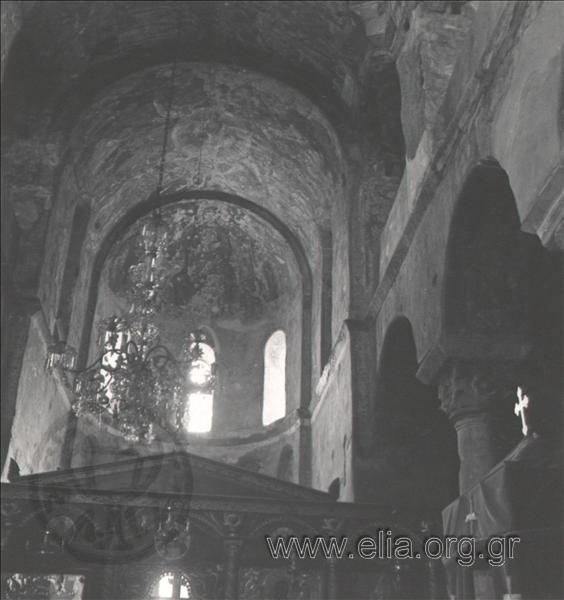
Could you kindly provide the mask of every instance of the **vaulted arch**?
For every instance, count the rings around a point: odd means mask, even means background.
[[[554,430],[552,423],[559,418],[561,410],[554,398],[561,396],[561,383],[562,339],[562,282],[561,255],[543,247],[538,236],[523,232],[517,205],[507,173],[495,159],[485,159],[471,169],[460,194],[451,223],[447,248],[445,284],[443,290],[443,334],[452,357],[478,360],[493,359],[511,370],[511,394],[499,399],[492,408],[499,423],[499,435],[507,451],[520,435],[518,423],[506,417],[512,414],[517,385],[529,389],[535,398],[531,416],[542,430]]]
[[[541,251],[540,243],[536,237],[522,232],[514,196],[506,173],[495,160],[485,160],[471,171],[463,187],[451,224],[447,253],[444,306],[444,323],[447,331],[464,332],[472,330],[476,333],[500,335],[528,335],[530,329],[535,290],[535,271]]]
[[[414,504],[440,508],[456,495],[457,458],[455,433],[440,409],[436,389],[421,383],[416,376],[418,364],[412,328],[408,319],[399,315],[392,321],[385,335],[378,367],[376,390],[374,398],[372,460],[374,473],[372,479],[373,487],[367,494],[374,500],[409,506]]]

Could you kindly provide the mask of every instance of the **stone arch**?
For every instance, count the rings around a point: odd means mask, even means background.
[[[216,332],[214,328],[207,324],[198,324],[195,329],[202,332],[207,339],[215,354],[216,362],[220,359],[221,353],[221,344],[220,339]]]
[[[443,337],[448,356],[508,365],[510,392],[494,406],[495,416],[500,424],[499,434],[507,449],[519,438],[519,423],[507,416],[512,415],[517,385],[527,388],[539,401],[530,414],[540,429],[549,430],[554,422],[560,422],[561,406],[555,398],[561,398],[562,390],[561,368],[562,360],[562,287],[561,254],[547,250],[537,236],[523,231],[517,203],[507,173],[494,158],[486,158],[472,168],[466,179],[452,217],[446,253],[445,281],[442,302]]]
[[[288,244],[293,253],[302,277],[303,300],[302,305],[302,351],[301,402],[307,404],[311,388],[312,328],[312,273],[307,258],[300,242],[290,229],[268,210],[240,197],[230,194],[212,191],[189,191],[166,194],[162,194],[159,199],[153,194],[149,198],[133,207],[111,230],[102,243],[95,259],[90,278],[86,305],[82,321],[78,359],[79,368],[85,365],[88,358],[92,328],[92,322],[95,313],[101,272],[111,248],[127,228],[155,208],[157,201],[161,207],[188,199],[212,199],[242,207],[252,212],[265,221],[281,234]]]
[[[312,375],[311,371],[312,357],[316,352],[312,349],[316,339],[312,331],[313,296],[311,291],[313,286],[309,260],[300,242],[287,225],[267,210],[242,197],[210,190],[163,193],[159,200],[153,195],[138,204],[129,211],[112,227],[99,246],[94,259],[88,266],[88,273],[85,278],[88,282],[88,288],[82,287],[82,296],[88,300],[84,303],[74,303],[74,312],[72,319],[74,326],[73,333],[76,341],[70,341],[79,351],[81,364],[85,364],[92,344],[92,325],[96,316],[99,283],[104,267],[112,248],[122,238],[125,231],[153,210],[157,203],[165,210],[169,206],[173,209],[175,202],[211,201],[228,206],[245,209],[253,213],[253,217],[262,220],[283,238],[288,246],[288,257],[295,261],[296,273],[301,274],[300,281],[302,293],[296,304],[302,326],[295,336],[296,340],[292,344],[301,346],[303,354],[303,362],[297,353],[296,364],[302,375],[296,379],[294,386],[297,390],[292,396],[296,402],[308,402]],[[287,417],[278,427],[262,431],[257,429],[253,434],[264,438],[278,435],[281,427],[285,429],[296,425],[298,419],[297,406],[292,406]],[[75,427],[68,443],[67,453],[71,453],[71,448],[79,446],[81,433]],[[308,446],[301,446],[300,463],[308,464],[310,460]],[[222,443],[227,443],[227,439],[239,442],[239,438],[223,436]],[[298,480],[297,463],[292,476],[294,481]],[[273,455],[273,467],[276,468],[277,458]],[[297,430],[297,436],[301,436],[301,430]]]
[[[458,468],[455,435],[444,414],[440,411],[436,389],[420,382],[416,376],[418,364],[413,332],[410,322],[405,316],[398,316],[390,324],[385,336],[379,361],[374,406],[372,457],[375,487],[382,488],[379,481],[386,480],[386,491],[374,489],[368,492],[370,498],[409,507],[414,501],[418,506],[441,508],[456,495],[456,476]]]
[[[539,257],[540,244],[536,236],[522,232],[516,204],[507,174],[494,159],[486,159],[472,169],[465,182],[452,218],[447,247],[446,270],[443,305],[443,318],[446,331],[454,333],[463,333],[470,330],[489,335],[527,335],[530,330],[530,320],[534,289],[529,285]]]

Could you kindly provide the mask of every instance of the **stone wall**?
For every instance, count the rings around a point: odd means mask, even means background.
[[[425,358],[441,331],[444,275],[448,234],[453,212],[467,176],[479,161],[493,156],[507,172],[525,230],[538,232],[541,238],[549,240],[543,229],[533,224],[529,215],[539,214],[535,221],[539,225],[552,209],[554,224],[559,221],[553,209],[561,204],[561,192],[556,183],[561,176],[559,162],[563,149],[561,118],[562,39],[563,7],[557,3],[542,4],[530,3],[479,3],[472,30],[461,53],[440,114],[448,128],[442,144],[434,155],[423,160],[417,157],[407,163],[407,169],[381,240],[381,283],[370,308],[377,317],[377,339],[380,347],[389,323],[398,315],[406,315],[413,324],[419,361]]]
[[[4,69],[8,58],[9,52],[19,30],[25,17],[26,12],[30,10],[35,2],[29,1],[7,0],[1,4],[1,29],[2,33],[1,48],[1,79],[4,80]]]
[[[318,384],[312,412],[312,447],[313,461],[312,470],[313,476],[312,487],[327,492],[332,482],[338,478],[340,482],[340,492],[339,499],[343,501],[351,501],[354,497],[352,470],[352,395],[350,337],[347,326],[343,326],[338,337],[331,356]]]
[[[283,420],[264,428],[260,433],[249,433],[229,438],[217,438],[204,434],[188,434],[180,433],[173,435],[164,431],[156,441],[143,443],[127,443],[118,431],[89,416],[79,418],[73,447],[72,460],[72,468],[112,462],[136,456],[141,456],[183,450],[196,455],[216,460],[274,477],[279,476],[281,460],[287,448],[293,449],[284,468],[285,479],[298,483],[298,425],[295,413],[291,413]]]
[[[10,445],[8,449],[8,458],[3,475],[5,480],[10,457],[16,461],[22,475],[65,468],[67,458],[64,452],[68,425],[70,404],[66,389],[58,374],[46,371],[45,362],[47,354],[48,336],[43,315],[39,312],[31,317],[24,363],[19,384],[17,405],[12,428]]]

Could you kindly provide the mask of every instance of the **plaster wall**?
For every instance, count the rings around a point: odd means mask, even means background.
[[[345,319],[349,316],[350,280],[349,255],[348,215],[341,206],[337,206],[334,210],[336,214],[334,219],[333,232],[333,252],[332,297],[333,304],[332,309],[332,340],[336,340],[343,323]]]
[[[347,327],[343,325],[328,363],[317,386],[315,404],[312,410],[312,446],[313,461],[312,470],[313,476],[312,487],[326,492],[335,478],[340,478],[340,501],[353,501],[352,458],[352,393],[351,370],[350,335]]]

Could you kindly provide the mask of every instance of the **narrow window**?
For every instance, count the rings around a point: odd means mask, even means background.
[[[211,431],[213,414],[213,397],[215,361],[215,353],[210,344],[206,343],[207,338],[200,332],[191,335],[191,343],[187,346],[188,366],[188,371],[187,375],[189,387],[187,402],[183,417],[183,424],[186,430],[191,433],[206,433]]]
[[[266,343],[264,353],[264,381],[263,404],[263,425],[268,425],[273,422],[284,417],[286,413],[286,391],[285,387],[286,381],[286,338],[285,333],[281,330],[277,330],[270,337]]]
[[[183,574],[175,572],[167,572],[161,574],[151,587],[149,597],[154,600],[183,599],[188,599],[192,598],[190,583],[187,577]]]
[[[188,396],[188,400],[184,420],[186,430],[191,433],[207,433],[211,430],[213,414],[213,393],[191,392]]]

